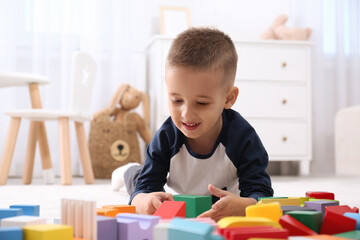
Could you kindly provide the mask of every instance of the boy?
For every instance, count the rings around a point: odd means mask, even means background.
[[[163,192],[165,183],[178,194],[208,195],[212,194],[220,198],[210,210],[200,215],[200,217],[210,217],[217,221],[223,217],[228,216],[245,214],[245,209],[248,205],[255,204],[258,197],[273,195],[270,178],[265,170],[268,164],[268,156],[256,132],[240,114],[230,109],[236,101],[238,94],[238,88],[234,86],[237,63],[237,54],[232,40],[226,35],[220,31],[206,28],[192,28],[180,34],[173,42],[166,63],[165,76],[168,94],[170,116],[156,133],[147,149],[145,163],[143,168],[139,165],[129,164],[114,171],[114,175],[123,173],[130,197],[130,204],[136,206],[137,212],[143,214],[153,214],[164,200],[173,200],[172,194]]]

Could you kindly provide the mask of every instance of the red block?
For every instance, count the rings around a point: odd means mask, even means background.
[[[258,230],[252,230],[250,229],[246,230],[242,230],[232,231],[228,240],[246,240],[250,238],[271,238],[284,239],[288,239],[289,233],[287,229],[271,228],[267,229],[264,229],[260,231]]]
[[[334,200],[335,198],[334,193],[328,192],[319,192],[307,191],[306,193],[306,197],[312,197],[318,199],[327,199]]]
[[[336,234],[355,230],[356,222],[356,220],[336,213],[331,211],[327,211],[325,214],[323,223],[321,229],[320,233],[323,234],[327,234],[332,235]]]
[[[341,205],[337,206],[329,206],[325,208],[325,212],[329,211],[342,215],[347,212],[351,212],[356,213],[356,210],[352,209],[347,205]]]
[[[284,215],[280,218],[279,222],[282,226],[284,228],[288,230],[289,232],[289,236],[298,236],[313,235],[317,235],[317,233],[306,226],[291,216],[289,215]]]
[[[163,219],[171,219],[175,217],[181,217],[185,218],[186,216],[186,206],[184,201],[164,201],[156,211],[156,212],[152,215],[161,217]]]
[[[359,208],[355,207],[352,208],[352,209],[355,213],[359,213]]]
[[[272,229],[275,227],[269,226],[252,226],[250,227],[239,227],[221,228],[218,231],[219,235],[220,234],[226,239],[230,239],[231,232],[240,231],[263,231],[268,229]]]

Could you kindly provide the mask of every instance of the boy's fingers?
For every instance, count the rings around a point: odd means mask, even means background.
[[[228,195],[229,192],[228,192],[224,190],[222,190],[216,187],[211,184],[208,185],[208,190],[214,195],[220,198],[224,197],[224,196]]]
[[[225,207],[226,204],[224,203],[225,202],[220,200],[218,201],[214,204],[212,206],[212,210],[216,211],[220,211],[221,209]]]
[[[199,215],[197,218],[203,218],[210,217],[211,218],[213,211],[212,209],[209,210]]]
[[[162,203],[162,202],[159,198],[155,198],[155,200],[154,198],[152,203],[155,209],[158,209]]]

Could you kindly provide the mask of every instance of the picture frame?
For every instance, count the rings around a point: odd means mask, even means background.
[[[160,17],[161,33],[162,35],[174,37],[191,26],[190,8],[184,7],[164,6],[160,6]]]

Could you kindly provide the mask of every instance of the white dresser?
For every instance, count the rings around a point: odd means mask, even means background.
[[[288,41],[240,41],[234,42],[238,53],[238,64],[235,84],[239,89],[239,96],[233,108],[249,121],[259,135],[269,155],[270,161],[300,161],[300,175],[308,175],[310,171],[310,162],[312,157],[311,111],[310,44],[306,42]],[[148,47],[147,56],[147,90],[150,96],[151,104],[151,128],[153,132],[160,127],[164,120],[169,116],[165,80],[165,61],[173,39],[159,36],[153,38]]]

